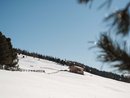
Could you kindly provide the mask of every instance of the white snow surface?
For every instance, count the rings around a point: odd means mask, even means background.
[[[21,72],[0,70],[0,98],[130,98],[130,84],[128,83],[118,81],[106,78],[105,78],[95,75],[85,72],[85,75],[81,75],[72,73],[65,71],[61,71],[57,72],[58,70],[62,70],[67,69],[68,71],[68,66],[63,66],[53,62],[32,57],[26,56],[22,59],[23,55],[19,55],[19,62],[20,68],[25,69],[41,70],[45,70],[45,73],[33,72]]]

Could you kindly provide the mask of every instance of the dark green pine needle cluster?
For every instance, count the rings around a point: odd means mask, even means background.
[[[114,64],[114,68],[115,67],[119,68],[119,70],[125,70],[130,71],[130,51],[127,50],[129,50],[127,46],[127,41],[124,41],[124,43],[121,47],[121,44],[116,43],[118,42],[112,41],[114,40],[110,37],[111,36],[106,33],[108,32],[101,34],[98,41],[96,46],[101,50],[99,56],[98,54],[98,59],[103,62],[106,62],[114,63]],[[110,29],[107,31],[113,31],[113,28],[115,33],[116,31],[116,35],[120,34],[124,37],[128,35],[130,31],[130,2],[128,2],[126,6],[123,8],[112,13],[106,17],[105,17],[104,21],[107,22],[111,22]],[[107,5],[108,9],[109,8],[112,2],[112,0],[104,0],[105,2],[100,1],[101,5],[99,4],[100,5],[99,8],[102,8]],[[79,0],[79,3],[84,3],[88,4],[90,1],[93,2],[91,1],[95,1],[97,0]],[[119,63],[115,63],[113,62],[117,62]],[[123,2],[122,0],[121,2]]]
[[[117,62],[119,63],[114,65],[114,66],[119,68],[119,70],[130,70],[130,56],[128,52],[128,49],[126,45],[126,43],[125,41],[123,45],[124,45],[122,49],[121,47],[118,43],[113,41],[111,37],[106,33],[102,33],[104,34],[101,34],[97,44],[97,47],[101,50],[99,55],[98,58],[100,60],[103,62],[107,62],[114,63],[112,62]]]
[[[118,10],[111,14],[103,20],[108,21],[112,20],[110,21],[112,21],[111,27],[115,27],[116,32],[117,34],[121,34],[125,36],[126,35],[129,33],[130,29],[130,16],[129,12],[130,2],[128,4],[124,9]]]

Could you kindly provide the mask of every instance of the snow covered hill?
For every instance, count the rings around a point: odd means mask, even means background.
[[[20,68],[24,69],[33,70],[45,70],[45,73],[35,72],[14,72],[2,70],[0,70],[0,98],[130,98],[130,84],[106,78],[105,78],[98,76],[85,72],[85,75],[80,75],[72,73],[65,71],[58,71],[61,70],[68,70],[68,66],[62,66],[50,61],[40,59],[27,56],[20,55],[19,56],[19,62]]]

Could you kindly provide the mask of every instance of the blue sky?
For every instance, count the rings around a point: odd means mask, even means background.
[[[105,31],[106,29],[105,23],[102,22],[102,20],[106,14],[110,13],[111,11],[119,8],[124,6],[129,0],[121,0],[121,1],[117,3],[113,2],[112,8],[108,9],[97,10],[98,4],[97,0],[94,4],[92,8],[90,9],[84,4],[82,5],[78,4],[76,0],[0,0],[0,31],[2,31],[6,36],[11,38],[12,39],[13,47],[19,48],[27,50],[31,52],[36,52],[47,55],[69,60],[77,61],[96,68],[100,68],[102,64],[97,61],[96,58],[98,51],[88,49],[91,45],[87,42],[90,41],[95,41],[98,39],[99,33]],[[100,0],[103,1],[105,0]],[[115,1],[117,0],[112,0]]]

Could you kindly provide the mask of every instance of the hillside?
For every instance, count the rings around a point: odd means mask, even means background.
[[[14,72],[2,70],[0,70],[0,98],[130,98],[130,92],[129,94],[130,88],[130,84],[128,83],[118,81],[106,78],[105,78],[95,75],[85,72],[85,75],[80,75],[72,73],[65,71],[58,71],[61,70],[68,70],[68,66],[62,66],[56,63],[49,61],[31,57],[27,56],[19,55],[19,65],[21,69],[32,70],[43,70],[46,72],[26,72],[28,71],[22,72]]]

